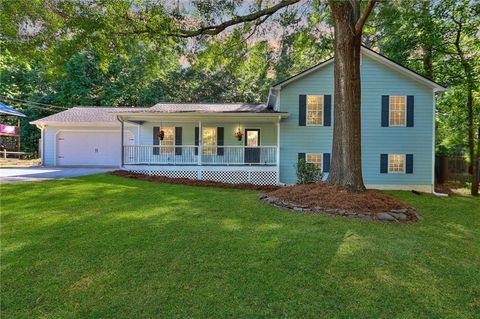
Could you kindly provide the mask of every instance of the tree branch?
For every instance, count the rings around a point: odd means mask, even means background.
[[[374,7],[377,1],[378,0],[370,0],[366,7],[364,12],[363,13],[363,14],[357,22],[355,26],[355,34],[358,35],[362,33],[362,30],[365,23]]]
[[[193,37],[201,35],[216,35],[220,33],[229,27],[242,23],[254,21],[259,19],[265,16],[269,16],[281,9],[299,2],[301,0],[283,0],[277,4],[268,8],[263,9],[247,15],[241,16],[237,16],[232,19],[217,25],[202,27],[198,29],[194,30],[190,30],[180,29],[174,32],[165,34],[168,36],[188,38],[189,37]]]

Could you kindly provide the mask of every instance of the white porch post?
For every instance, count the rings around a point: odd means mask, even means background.
[[[281,117],[279,117],[277,123],[276,122],[277,130],[277,138],[276,157],[277,172],[276,181],[278,185],[280,182],[280,123]]]
[[[199,166],[202,164],[201,157],[202,159],[202,150],[203,146],[202,133],[202,123],[200,119],[199,124],[199,131],[198,142],[199,140],[197,162]]]
[[[125,166],[124,165],[124,157],[125,159],[124,152],[124,122],[122,118],[121,123],[121,167]]]

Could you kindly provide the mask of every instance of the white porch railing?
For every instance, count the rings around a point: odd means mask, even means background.
[[[259,146],[255,147],[237,146],[193,146],[189,145],[175,146],[143,145],[124,145],[124,159],[123,164],[128,165],[227,165],[277,165],[277,154],[278,150],[277,146]]]

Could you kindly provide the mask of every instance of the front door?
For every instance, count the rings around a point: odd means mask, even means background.
[[[245,146],[244,162],[248,164],[260,163],[260,129],[245,129]]]

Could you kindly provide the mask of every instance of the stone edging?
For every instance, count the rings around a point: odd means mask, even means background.
[[[273,206],[288,209],[295,212],[316,213],[332,216],[338,216],[361,220],[377,221],[391,223],[407,223],[416,222],[422,219],[421,215],[413,209],[395,209],[385,212],[368,212],[358,213],[341,209],[317,207],[313,208],[299,205],[295,203],[268,196],[269,194],[261,193],[259,199]]]

